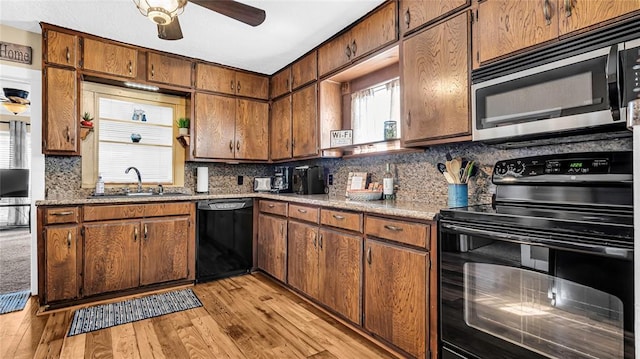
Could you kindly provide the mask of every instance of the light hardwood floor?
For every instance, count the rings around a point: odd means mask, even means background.
[[[297,296],[259,273],[196,285],[193,289],[202,302],[203,307],[66,338],[73,314],[73,309],[49,314],[36,316],[37,304],[35,297],[29,301],[24,311],[0,315],[0,358],[225,358],[394,358],[390,354]]]

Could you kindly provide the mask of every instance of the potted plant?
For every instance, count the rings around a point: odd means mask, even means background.
[[[81,125],[87,127],[93,127],[93,123],[91,121],[95,118],[91,117],[90,113],[86,112],[85,111],[82,117]]]
[[[182,117],[177,120],[177,125],[179,130],[179,134],[180,136],[184,136],[189,134],[189,130],[188,132],[190,122],[189,118]]]

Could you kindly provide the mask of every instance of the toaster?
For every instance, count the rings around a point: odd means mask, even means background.
[[[272,189],[272,177],[258,177],[254,178],[254,184],[253,188],[254,192],[270,192]]]

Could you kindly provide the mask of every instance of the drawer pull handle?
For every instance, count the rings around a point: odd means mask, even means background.
[[[350,45],[347,45],[345,49],[345,54],[349,60],[351,57],[351,49]]]
[[[239,93],[241,90],[241,84],[238,80],[237,85],[237,92]]]
[[[565,15],[566,17],[570,17],[572,14],[572,7],[571,0],[564,0],[565,10]]]
[[[298,212],[303,213],[307,213],[307,210],[299,208],[298,211]]]
[[[70,142],[70,130],[69,126],[66,126],[66,141],[69,142]]]
[[[273,204],[268,204],[269,209],[270,208],[274,208],[276,206]]]
[[[155,76],[154,65],[155,64],[151,64],[151,77],[153,78]]]
[[[323,236],[321,233],[319,236],[319,246],[322,250],[323,246]]]
[[[399,232],[404,230],[400,227],[398,227],[391,225],[384,225],[384,229],[385,228],[392,231],[396,231]]]
[[[371,248],[368,248],[367,253],[367,263],[370,265],[372,262],[372,256],[371,252],[372,252]]]
[[[238,152],[240,149],[240,142],[239,139],[236,143],[236,148]]]
[[[410,24],[411,16],[410,11],[408,8],[405,13],[405,14],[404,18],[407,29],[409,28]]]
[[[69,47],[66,47],[66,60],[68,64],[70,61],[70,52]]]
[[[545,0],[544,2],[543,11],[547,26],[548,25],[552,24],[551,23],[550,7],[549,0]]]
[[[234,82],[232,79],[230,82],[230,86],[231,90],[234,90]]]
[[[61,212],[56,212],[50,214],[53,216],[63,216],[70,215],[74,213],[73,211],[65,211]]]
[[[132,61],[129,61],[128,68],[130,76],[132,73],[133,68],[132,65]]]
[[[72,235],[71,230],[68,231],[67,240],[67,246],[70,250],[71,247],[71,245]]]
[[[134,242],[136,242],[138,238],[138,227],[135,227],[134,230]]]
[[[314,237],[313,242],[314,248],[317,248],[318,234],[316,233]]]
[[[356,55],[357,47],[356,41],[354,39],[351,46],[352,52],[352,54],[355,58]]]
[[[144,226],[144,239],[148,241],[148,228],[146,223]]]
[[[230,140],[229,145],[230,152],[233,152],[233,140]]]
[[[338,220],[343,220],[346,218],[343,216],[334,214],[333,217]]]

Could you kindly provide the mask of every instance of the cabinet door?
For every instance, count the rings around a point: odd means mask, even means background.
[[[318,74],[317,65],[317,51],[313,51],[297,61],[292,64],[291,69],[291,82],[292,84],[291,89],[294,90],[310,82],[317,80],[317,72]]]
[[[217,158],[234,159],[235,133],[235,122],[236,100],[233,98],[201,93],[196,93],[194,102],[195,110],[195,127],[194,156],[200,158]]]
[[[364,286],[364,296],[365,328],[418,358],[426,358],[428,338],[428,314],[427,307],[429,282],[427,252],[421,252],[367,239],[365,243]]]
[[[269,81],[268,77],[241,72],[237,72],[235,76],[236,76],[236,95],[254,98],[267,100],[269,97]]]
[[[291,144],[291,95],[272,102],[271,112],[270,135],[270,159],[275,160],[288,159],[292,157]]]
[[[257,255],[258,267],[280,281],[285,282],[286,276],[286,246],[287,240],[286,236],[287,220],[284,218],[274,217],[260,213],[258,220],[258,244]]]
[[[288,248],[287,253],[287,280],[290,285],[314,298],[318,298],[318,227],[294,221],[289,221],[288,228],[287,244]]]
[[[469,49],[468,28],[469,24],[468,11],[445,22],[424,31],[404,41],[403,46],[403,61],[402,72],[404,103],[403,109],[402,136],[405,143],[446,138],[470,134],[471,129],[469,114]],[[442,83],[448,84],[443,88]]]
[[[55,226],[45,228],[45,303],[61,300],[78,298],[78,269],[77,264],[78,226]]]
[[[559,34],[564,35],[571,32],[589,27],[625,14],[640,10],[640,0],[610,0],[588,1],[563,0],[558,3]]]
[[[218,66],[199,63],[196,66],[196,88],[211,91],[229,94],[235,94],[235,71]]]
[[[301,157],[317,155],[318,151],[317,120],[317,84],[314,84],[297,91],[292,94],[292,151],[293,157]]]
[[[340,36],[321,46],[318,50],[318,70],[320,77],[348,63],[351,59],[351,32],[348,32]]]
[[[400,23],[400,29],[403,34],[412,30],[430,21],[455,10],[469,5],[471,0],[400,0],[400,11],[399,15]]]
[[[158,82],[178,86],[191,87],[192,62],[187,60],[169,56],[162,55],[150,52],[147,55],[147,81]]]
[[[558,22],[556,12],[558,0],[515,1],[509,0],[487,0],[478,4],[478,37],[479,47],[477,57],[481,63],[535,45],[557,38],[558,34]]]
[[[164,218],[142,221],[142,232],[140,266],[140,285],[145,285],[187,278],[188,273],[187,246],[189,235],[189,218],[185,217],[179,217],[177,218]]]
[[[76,67],[77,49],[78,40],[76,35],[67,34],[51,30],[46,30],[45,38],[46,40],[46,53],[45,61],[49,64],[57,64]]]
[[[83,69],[124,77],[135,78],[137,71],[137,49],[113,44],[85,38],[83,42]]]
[[[237,99],[235,138],[236,143],[235,146],[236,150],[235,155],[237,159],[260,160],[268,160],[269,150],[268,134],[269,134],[268,124],[269,108],[267,103],[257,101],[241,99]]]
[[[396,2],[392,1],[380,9],[370,16],[366,18],[354,27],[351,31],[352,35],[351,44],[351,60],[358,58],[371,52],[385,45],[397,40],[396,11]]]
[[[140,242],[142,238],[139,221],[119,221],[115,222],[84,224],[85,235],[84,240],[84,293],[86,296],[131,288],[139,286],[140,270]]]
[[[46,67],[44,76],[45,108],[46,117],[44,118],[43,131],[44,144],[43,149],[43,154],[57,154],[76,155],[79,153],[78,128],[79,121],[77,119],[77,96],[78,98],[76,71],[74,70],[51,67]]]
[[[290,92],[291,78],[291,68],[287,67],[272,76],[270,82],[270,98],[272,99],[280,96]]]
[[[361,298],[360,294],[361,280],[362,237],[324,229],[320,229],[319,245],[319,293],[320,301],[355,323],[361,325]],[[387,265],[396,262],[386,262]]]

